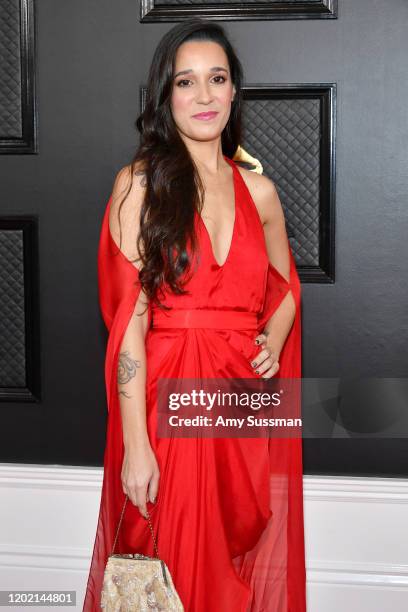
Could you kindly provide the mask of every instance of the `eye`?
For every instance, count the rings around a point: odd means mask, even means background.
[[[222,79],[222,81],[217,81],[217,83],[223,83],[227,80],[226,79],[224,76],[220,75],[217,75],[213,78],[216,79]]]
[[[179,86],[184,87],[183,83],[187,83],[192,82],[188,79],[183,79],[177,82],[177,86]]]

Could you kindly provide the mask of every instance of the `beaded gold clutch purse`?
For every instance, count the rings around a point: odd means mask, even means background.
[[[161,611],[172,612],[184,612],[184,607],[174,586],[171,575],[165,562],[159,558],[157,547],[149,514],[147,510],[149,526],[152,534],[156,557],[151,557],[138,553],[114,554],[115,547],[119,531],[128,498],[127,494],[126,496],[111,553],[108,559],[105,569],[101,597],[101,608],[107,612],[157,612]]]

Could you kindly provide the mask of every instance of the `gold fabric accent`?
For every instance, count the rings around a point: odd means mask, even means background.
[[[259,174],[263,174],[263,167],[260,161],[254,157],[249,154],[245,149],[239,145],[232,159],[239,162],[241,161],[252,166],[249,169]]]

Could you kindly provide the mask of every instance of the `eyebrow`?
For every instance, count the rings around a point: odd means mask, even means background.
[[[217,66],[210,68],[210,72],[216,72],[223,71],[227,73],[229,72],[223,67]],[[179,77],[177,76],[188,74],[194,72],[192,69],[187,69],[185,70],[180,71],[173,77],[175,78]]]

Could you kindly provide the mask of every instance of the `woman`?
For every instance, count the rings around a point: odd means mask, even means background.
[[[133,162],[118,173],[104,216],[98,255],[100,300],[103,317],[109,332],[105,370],[109,413],[100,514],[83,610],[98,610],[104,568],[111,549],[126,493],[129,499],[114,552],[137,552],[154,556],[153,540],[145,518],[149,512],[161,557],[167,564],[186,612],[302,612],[305,608],[305,574],[303,528],[301,439],[159,436],[157,430],[157,381],[162,378],[176,379],[300,377],[300,285],[286,233],[282,208],[272,180],[238,166],[232,159],[240,145],[242,67],[220,24],[192,19],[171,29],[158,44],[150,69],[145,110],[136,122],[142,138]]]

